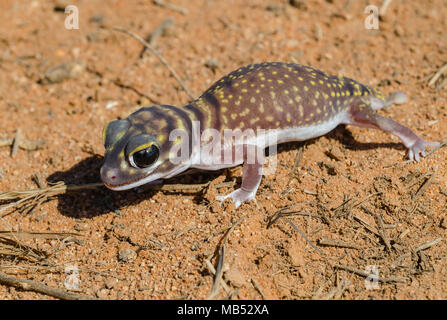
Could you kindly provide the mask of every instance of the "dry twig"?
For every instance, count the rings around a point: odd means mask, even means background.
[[[180,13],[184,15],[188,14],[188,10],[179,6],[166,2],[163,0],[153,0],[153,2],[161,7],[164,7]]]
[[[363,249],[360,246],[354,243],[344,241],[336,239],[332,239],[322,238],[324,239],[320,239],[318,242],[319,245],[328,246],[333,246],[338,247],[355,249],[359,250]]]
[[[151,46],[155,47],[158,40],[166,31],[168,29],[172,27],[174,20],[170,17],[168,17],[150,33],[146,40]],[[139,57],[142,58],[147,49],[146,45],[142,50]]]
[[[431,241],[429,241],[418,246],[414,249],[416,253],[417,252],[420,251],[425,250],[435,245],[442,240],[442,237],[439,237]]]
[[[0,272],[0,283],[6,285],[15,287],[27,291],[34,291],[40,293],[60,299],[67,300],[97,300],[96,298],[87,296],[83,296],[60,289],[51,287],[46,285],[42,283],[31,280],[25,279],[21,279],[10,276]]]
[[[444,141],[442,142],[437,146],[428,152],[427,153],[425,157],[426,158],[430,155],[437,151],[446,145],[447,145],[447,141]]]
[[[429,86],[433,86],[438,80],[446,74],[447,74],[447,63],[440,68],[430,80],[428,84]]]
[[[216,271],[214,267],[208,258],[207,260],[206,258],[205,263],[207,268],[209,272],[213,275],[217,274],[216,273]],[[223,287],[227,294],[231,294],[231,289],[227,284],[224,279],[221,278],[220,283],[222,287]]]
[[[367,208],[363,206],[359,207],[375,218],[379,229],[376,234],[383,240],[388,251],[389,252],[391,252],[391,245],[389,240],[386,234],[382,217],[379,215],[372,212]],[[365,223],[362,219],[361,222]],[[358,217],[356,219],[360,221]]]
[[[207,299],[212,299],[218,294],[220,286],[220,284],[222,280],[224,259],[225,259],[225,250],[226,242],[236,226],[242,221],[243,221],[245,217],[242,217],[234,223],[233,224],[227,231],[222,241],[221,253],[219,258],[219,262],[217,268],[213,285],[211,292]]]
[[[141,92],[137,89],[127,84],[122,83],[120,79],[116,79],[112,81],[115,85],[121,88],[130,90],[134,92],[141,97],[143,97],[156,104],[160,104],[160,101],[154,95],[150,94],[146,94]],[[138,107],[138,108],[139,109],[141,106]]]
[[[432,184],[434,179],[437,174],[438,169],[437,169],[431,174],[430,174],[429,178],[425,180],[412,197],[412,200],[415,201],[419,196],[423,194],[430,184]]]
[[[380,16],[384,16],[386,13],[388,7],[392,0],[384,0],[382,5],[379,10],[379,12]]]
[[[32,151],[43,148],[45,141],[40,141],[42,140],[36,141],[31,141],[23,138],[19,140],[18,147],[23,150]],[[0,140],[0,147],[7,146],[11,146],[14,144],[15,138],[3,138],[1,139]]]
[[[338,269],[344,270],[361,276],[367,278],[375,279],[380,282],[387,283],[403,283],[407,282],[407,279],[399,277],[383,277],[377,276],[373,274],[368,274],[370,273],[352,267],[340,265],[335,265],[334,267]]]
[[[18,128],[16,134],[16,135],[13,142],[11,152],[11,157],[13,157],[15,156],[17,152],[22,139],[22,132],[20,128]]]
[[[54,185],[42,189],[20,190],[4,192],[0,193],[0,201],[7,201],[16,200],[16,201],[0,207],[0,214],[9,209],[15,209],[20,208],[21,211],[26,213],[39,206],[44,202],[52,198],[57,195],[64,194],[68,192],[98,188],[104,186],[102,182],[93,183],[81,185],[69,185],[59,182]],[[149,185],[146,187],[157,191],[172,192],[195,193],[199,192],[208,187],[211,182],[199,184],[171,184]],[[230,187],[234,185],[234,180],[216,185],[216,188]]]
[[[286,222],[287,222],[291,225],[293,229],[299,233],[309,244],[309,245],[317,251],[320,255],[324,257],[326,256],[324,252],[322,251],[314,244],[312,242],[306,235],[305,233],[295,226],[291,220],[287,218],[284,218]]]
[[[43,261],[47,258],[47,254],[41,251],[37,250],[22,243],[17,239],[13,237],[5,237],[2,235],[0,235],[0,255],[23,259],[34,263]]]
[[[286,185],[288,187],[284,190],[283,190],[280,196],[281,198],[285,196],[289,191],[290,193],[290,188],[289,186],[291,182],[295,176],[296,175],[296,171],[303,157],[304,151],[304,145],[301,145],[296,154],[295,161],[293,166],[290,172],[289,179]]]
[[[267,299],[257,282],[254,278],[251,278],[251,281],[255,289],[259,292],[262,297],[263,300],[267,300]]]
[[[61,240],[66,238],[69,237],[82,237],[83,235],[78,233],[62,232],[34,232],[16,231],[12,231],[0,230],[0,237],[4,238],[15,239],[36,239],[40,238],[45,239],[57,239]]]

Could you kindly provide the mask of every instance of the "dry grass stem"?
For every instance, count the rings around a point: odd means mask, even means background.
[[[175,71],[164,58],[161,54],[160,54],[146,41],[138,35],[132,32],[121,27],[113,27],[113,30],[124,33],[128,35],[129,35],[143,44],[149,51],[152,54],[159,59],[162,64],[168,69],[171,74],[177,81],[183,89],[191,99],[195,99],[193,95]]]
[[[407,282],[407,278],[397,277],[383,277],[377,276],[373,274],[369,274],[369,273],[356,268],[336,264],[338,265],[333,266],[338,269],[344,270],[358,275],[366,278],[375,279],[380,282],[385,283],[403,283]]]
[[[65,300],[97,300],[96,298],[87,296],[83,296],[60,289],[51,287],[39,282],[31,280],[25,279],[16,278],[5,274],[0,272],[0,283],[8,286],[12,286],[22,290],[28,291],[32,291],[40,293],[60,299]]]

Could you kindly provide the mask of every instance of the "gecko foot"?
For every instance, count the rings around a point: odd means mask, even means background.
[[[420,139],[418,139],[410,148],[409,146],[408,157],[409,159],[418,162],[420,161],[420,156],[421,154],[423,158],[424,157],[426,156],[426,150],[425,152],[426,147],[431,146],[436,147],[440,145],[440,143],[438,142],[430,142]]]
[[[251,192],[250,191],[246,191],[240,188],[226,195],[221,196],[217,196],[216,199],[220,202],[221,206],[222,204],[226,199],[230,198],[232,199],[236,209],[245,201],[249,201],[255,198],[256,192],[256,190]]]

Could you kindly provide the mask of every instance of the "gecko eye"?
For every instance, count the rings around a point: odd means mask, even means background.
[[[138,169],[142,169],[147,168],[151,166],[156,163],[159,157],[160,153],[160,149],[159,144],[156,139],[152,136],[148,134],[141,134],[131,138],[127,145],[125,149],[125,153],[130,165]]]
[[[155,163],[158,159],[160,152],[159,148],[154,144],[152,144],[152,145],[144,149],[134,152],[131,156],[131,163],[133,162],[137,168],[146,168],[150,166]]]

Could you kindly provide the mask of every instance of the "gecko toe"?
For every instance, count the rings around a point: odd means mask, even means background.
[[[417,153],[414,154],[414,160],[417,162],[421,161],[420,160],[420,156],[418,151]]]
[[[440,145],[440,143],[438,142],[431,142],[420,139],[414,143],[409,149],[408,158],[417,162],[420,162],[421,156],[426,158],[427,154],[426,148],[431,146],[436,147]]]
[[[221,206],[225,200],[229,198],[231,198],[234,204],[236,209],[240,206],[243,202],[252,200],[254,198],[256,191],[252,192],[248,192],[241,189],[237,189],[230,193],[230,194],[219,196],[216,197],[216,200],[220,201]]]

